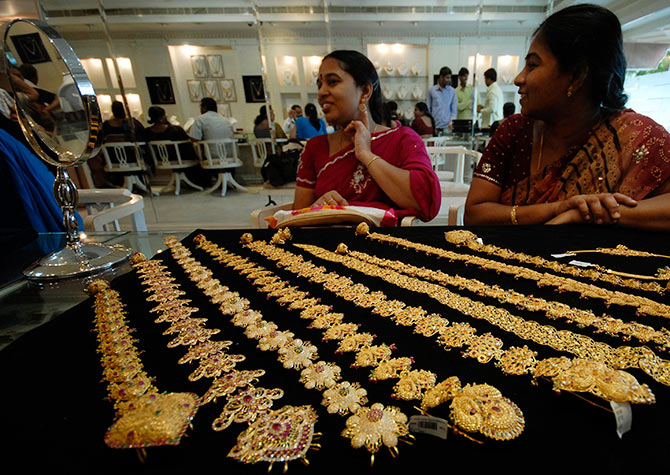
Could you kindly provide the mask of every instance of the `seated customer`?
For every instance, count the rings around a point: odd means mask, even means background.
[[[536,31],[526,58],[526,65],[514,81],[520,92],[521,115],[515,115],[502,122],[483,154],[473,178],[465,209],[465,224],[520,224],[581,222],[612,223],[644,228],[670,229],[670,133],[652,120],[623,107],[627,99],[623,91],[626,67],[620,23],[615,15],[602,7],[590,5],[576,5],[561,10],[548,17]]]
[[[301,140],[307,140],[313,137],[326,134],[326,125],[324,121],[318,118],[316,106],[309,102],[305,107],[305,117],[297,117],[295,123],[295,134],[291,134],[291,138],[297,138]]]
[[[141,138],[143,135],[144,127],[139,121],[134,118],[129,121],[126,116],[123,104],[119,101],[113,101],[111,107],[113,118],[103,122],[102,130],[103,142],[131,142]]]
[[[511,102],[508,102],[503,105],[503,119],[499,121],[498,120],[492,123],[489,129],[489,136],[493,136],[499,125],[506,119],[511,116],[515,113],[515,104]]]
[[[339,129],[332,134],[316,137],[308,141],[299,164],[294,209],[323,205],[357,205],[395,210],[397,218],[413,214],[426,222],[433,219],[439,211],[441,200],[440,186],[422,140],[412,129],[405,127],[390,128],[379,125],[381,118],[381,97],[378,75],[372,63],[360,52],[340,50],[326,56],[320,66],[318,80],[318,100],[328,123]]]
[[[266,106],[265,105],[260,108],[259,114],[254,121],[254,134],[256,138],[271,138],[271,135],[269,126],[270,122],[268,119]],[[272,108],[270,107],[271,120],[273,124],[275,134],[275,138],[288,138],[279,124],[275,122],[275,117]]]
[[[170,124],[167,119],[165,110],[161,107],[155,106],[151,106],[148,111],[150,127],[144,129],[144,139],[146,142],[157,141],[188,141],[190,138],[183,128]],[[186,144],[180,144],[179,148],[181,156],[183,160],[198,160],[191,143]]]
[[[231,121],[218,113],[218,109],[216,101],[212,98],[206,97],[201,100],[200,109],[201,115],[197,117],[189,130],[189,136],[196,141],[203,140],[233,139],[233,126]],[[212,158],[219,158],[215,144],[210,144],[209,149]],[[225,144],[225,151],[228,156],[232,156],[232,144]]]
[[[414,112],[415,117],[410,127],[423,137],[433,137],[435,134],[435,129],[434,120],[428,109],[427,104],[423,102],[419,102],[415,105]]]

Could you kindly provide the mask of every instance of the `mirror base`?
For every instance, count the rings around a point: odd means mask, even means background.
[[[87,243],[88,244],[73,243],[58,251],[52,252],[34,263],[23,272],[25,277],[32,280],[55,280],[83,276],[99,272],[125,260],[134,252],[130,249],[122,246],[109,246]]]

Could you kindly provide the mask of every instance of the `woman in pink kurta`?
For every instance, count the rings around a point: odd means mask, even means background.
[[[425,221],[433,219],[439,211],[441,200],[439,181],[433,170],[422,139],[411,129],[406,127],[390,128],[381,125],[381,96],[378,77],[373,65],[364,55],[355,51],[335,51],[325,57],[319,69],[318,86],[318,100],[327,121],[338,130],[333,134],[312,138],[307,144],[301,156],[297,177],[294,209],[321,206],[366,206],[389,210],[387,215],[392,218],[382,221],[383,225],[395,225],[402,216],[414,215]]]

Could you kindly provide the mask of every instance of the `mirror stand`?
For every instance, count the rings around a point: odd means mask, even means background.
[[[28,279],[43,280],[51,280],[75,277],[98,273],[128,258],[132,251],[122,246],[109,246],[91,243],[81,243],[79,228],[75,211],[78,200],[77,188],[64,167],[58,167],[54,186],[54,194],[57,202],[63,212],[63,222],[67,236],[66,246],[43,257],[24,270],[24,274]]]

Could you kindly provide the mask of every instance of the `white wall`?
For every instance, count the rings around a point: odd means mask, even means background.
[[[625,90],[629,97],[627,107],[632,109],[641,114],[648,116],[663,126],[666,130],[670,130],[670,71],[667,71],[639,76],[628,76],[624,84]]]

